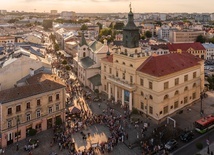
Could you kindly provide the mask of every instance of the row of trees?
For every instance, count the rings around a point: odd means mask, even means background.
[[[206,42],[214,43],[214,37],[210,38],[208,38],[202,35],[198,35],[200,36],[197,36],[196,41],[197,42],[205,43]]]

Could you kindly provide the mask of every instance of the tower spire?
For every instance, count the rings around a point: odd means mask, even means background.
[[[131,1],[129,5],[130,11],[131,12],[132,12]]]

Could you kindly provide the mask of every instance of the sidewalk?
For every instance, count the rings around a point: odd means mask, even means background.
[[[209,154],[208,153],[208,146],[204,147],[204,148],[196,154],[200,155],[198,154],[202,155],[214,155],[214,143],[211,143],[209,147]],[[213,152],[213,154],[210,153]]]

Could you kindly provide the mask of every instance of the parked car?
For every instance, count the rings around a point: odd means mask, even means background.
[[[172,139],[168,141],[165,145],[165,149],[169,150],[170,151],[177,147],[177,143],[178,144],[176,140],[174,139]]]
[[[100,102],[102,100],[101,97],[96,97],[92,100],[95,102]]]
[[[193,139],[194,135],[192,132],[193,131],[187,131],[185,132],[180,135],[181,142],[182,141],[183,141],[187,142]]]

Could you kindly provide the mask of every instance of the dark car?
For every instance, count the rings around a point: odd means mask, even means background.
[[[182,133],[180,136],[181,141],[183,141],[187,142],[193,139],[194,135],[192,132],[193,131],[189,131]]]
[[[96,97],[92,100],[95,102],[100,102],[101,100],[101,98],[100,97]]]
[[[174,139],[172,139],[168,141],[165,145],[165,149],[169,150],[170,151],[177,147],[177,143],[178,144],[176,140]]]

